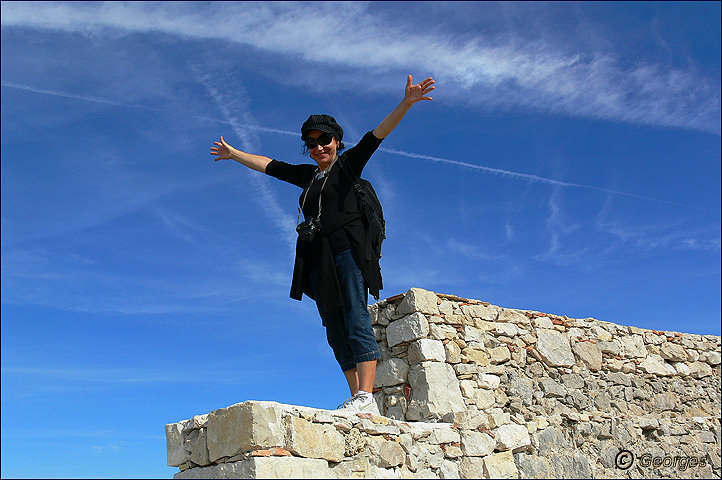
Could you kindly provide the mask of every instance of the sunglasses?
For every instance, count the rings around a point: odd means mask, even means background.
[[[317,145],[325,146],[331,143],[331,142],[334,137],[332,134],[327,133],[323,133],[317,138],[312,138],[310,137],[305,139],[304,142],[308,149],[314,149]]]

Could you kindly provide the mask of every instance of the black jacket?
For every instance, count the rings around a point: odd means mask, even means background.
[[[315,179],[319,167],[310,164],[294,165],[273,159],[266,167],[266,174],[295,185],[303,189],[298,205],[303,202],[304,194],[308,191],[303,207],[303,212],[306,219],[317,216],[319,206],[319,196],[321,192],[321,231],[311,243],[297,239],[296,252],[290,297],[301,301],[304,293],[310,298],[317,300],[323,312],[343,307],[343,299],[333,256],[343,250],[349,248],[363,274],[370,293],[377,299],[383,286],[378,258],[367,259],[365,254],[366,238],[352,183],[340,168],[340,162],[345,162],[352,172],[359,176],[366,164],[382,141],[368,131],[357,145],[340,154],[328,173],[328,178]],[[319,269],[320,299],[314,299],[310,281],[310,271]]]

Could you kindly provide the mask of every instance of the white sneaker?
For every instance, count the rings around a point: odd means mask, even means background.
[[[356,394],[348,399],[341,405],[336,410],[345,413],[370,413],[376,415],[381,415],[373,395],[368,395]]]

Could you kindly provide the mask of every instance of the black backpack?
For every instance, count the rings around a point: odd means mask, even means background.
[[[381,251],[382,241],[386,239],[385,230],[385,221],[383,215],[383,211],[380,202],[372,185],[368,180],[356,177],[349,171],[345,161],[341,161],[340,166],[354,187],[358,205],[366,231],[366,260],[370,260],[372,253],[378,260],[382,256]]]

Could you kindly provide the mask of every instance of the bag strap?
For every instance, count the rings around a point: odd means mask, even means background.
[[[343,159],[339,159],[339,165],[353,185],[356,193],[357,203],[360,212],[363,206],[360,203],[360,197],[362,196],[363,188],[360,183],[360,176],[357,178],[350,173],[346,165],[345,156]],[[366,239],[365,252],[366,261],[368,261],[372,258],[372,254],[371,237],[368,231],[366,231],[365,234]]]

